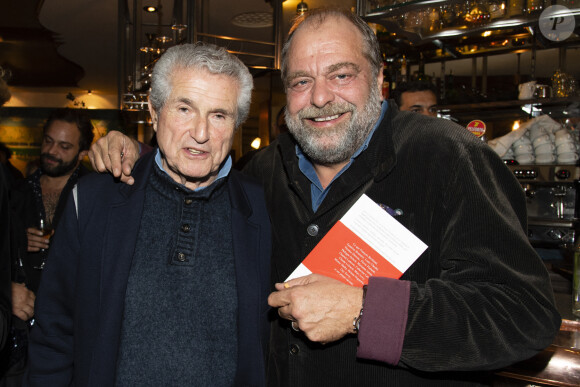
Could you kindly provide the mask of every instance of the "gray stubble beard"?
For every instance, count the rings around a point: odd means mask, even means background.
[[[286,114],[286,122],[289,130],[296,140],[304,153],[313,163],[321,165],[331,165],[341,163],[350,159],[355,152],[359,149],[378,120],[381,113],[381,97],[376,86],[376,79],[370,86],[368,98],[361,112],[356,110],[356,106],[348,102],[334,103],[318,108],[311,106],[304,108],[294,115]],[[338,125],[331,129],[320,130],[309,126],[302,120],[306,117],[329,116],[339,113],[352,112],[350,121]],[[326,139],[332,139],[332,141],[320,141]]]

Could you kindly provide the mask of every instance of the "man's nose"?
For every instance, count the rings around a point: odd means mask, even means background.
[[[198,143],[206,143],[209,139],[209,131],[208,124],[206,120],[202,118],[193,121],[189,132],[191,137]]]
[[[52,143],[47,145],[46,153],[52,154],[56,154],[57,152],[57,145],[56,143]]]
[[[334,91],[330,88],[326,80],[316,80],[312,88],[311,99],[311,103],[312,105],[320,108],[324,107],[328,103],[333,101],[335,97]]]

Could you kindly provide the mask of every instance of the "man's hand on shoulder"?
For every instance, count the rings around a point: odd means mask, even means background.
[[[134,179],[131,175],[132,168],[139,158],[139,143],[118,131],[111,131],[105,136],[96,141],[90,148],[88,156],[94,169],[98,172],[107,172],[111,173],[125,183],[131,185],[134,183]]]

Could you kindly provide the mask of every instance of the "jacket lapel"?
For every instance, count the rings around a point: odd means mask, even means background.
[[[261,278],[259,269],[262,264],[260,250],[260,242],[260,226],[251,221],[252,213],[251,201],[236,175],[236,171],[232,171],[228,179],[229,194],[232,206],[232,226],[233,244],[236,278],[238,306],[238,352],[237,369],[235,385],[257,385],[256,381],[264,377],[260,373],[256,374],[256,369],[264,370],[262,346],[262,338],[260,334],[261,325],[261,319],[266,320],[266,316],[261,314],[260,305],[265,303],[266,294],[262,294],[264,281],[268,281],[268,278]]]
[[[104,254],[103,261],[103,278],[110,284],[121,284],[122,289],[116,289],[123,293],[115,294],[105,291],[110,295],[124,301],[125,289],[130,269],[138,234],[144,201],[144,194],[148,176],[153,164],[155,151],[148,155],[142,160],[141,168],[135,167],[135,184],[131,186],[122,183],[119,188],[119,200],[110,206],[107,224],[107,232],[102,242]]]
[[[134,186],[120,184],[118,199],[107,210],[107,219],[102,241],[102,250],[101,281],[99,303],[100,329],[94,356],[95,362],[91,372],[91,380],[102,382],[106,385],[114,385],[115,372],[103,374],[102,370],[115,370],[120,341],[126,289],[139,229],[144,201],[144,193],[148,174],[152,165],[153,158],[147,156],[142,162],[142,168],[136,168],[134,177],[136,182]]]

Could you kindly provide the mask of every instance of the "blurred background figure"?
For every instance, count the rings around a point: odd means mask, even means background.
[[[6,178],[9,187],[13,187],[15,183],[24,178],[22,172],[12,164],[11,165],[10,159],[12,156],[12,152],[5,144],[0,142],[0,162],[3,166],[5,170]]]
[[[276,117],[276,125],[273,130],[271,134],[271,141],[272,141],[281,134],[288,132],[288,128],[285,121],[285,112],[286,106],[283,106],[279,111]],[[257,149],[254,149],[246,153],[235,162],[233,167],[238,170],[242,170],[247,163],[259,152],[265,148],[261,148]]]
[[[276,118],[276,130],[274,138],[272,138],[272,141],[278,136],[283,133],[284,133],[288,132],[288,128],[286,124],[285,118],[285,114],[286,106],[283,106],[279,111]]]
[[[435,87],[432,83],[423,81],[410,81],[412,82],[402,83],[398,85],[393,94],[396,103],[401,111],[411,111],[428,116],[437,117],[437,93]]]
[[[35,300],[45,260],[48,254],[50,239],[64,209],[64,205],[70,192],[80,177],[91,172],[80,163],[86,155],[94,137],[92,124],[86,110],[65,108],[53,110],[44,126],[39,165],[35,172],[15,185],[10,194],[10,207],[14,218],[11,226],[13,234],[12,280],[11,285],[12,297],[12,331],[17,344],[12,346],[8,361],[1,367],[8,366],[5,376],[0,382],[0,387],[20,386],[27,360],[28,334],[34,323]]]
[[[25,177],[30,177],[40,166],[40,159],[30,160],[26,165],[25,172]]]
[[[8,194],[8,184],[4,167],[0,167],[0,364],[4,363],[6,358],[7,352],[4,348],[6,343],[9,339],[9,335],[11,302],[10,303],[11,294],[10,285],[11,281],[10,258],[10,232],[9,223],[10,225]],[[10,99],[10,93],[5,82],[0,78],[0,107]],[[0,378],[2,375],[2,367],[0,367]]]

